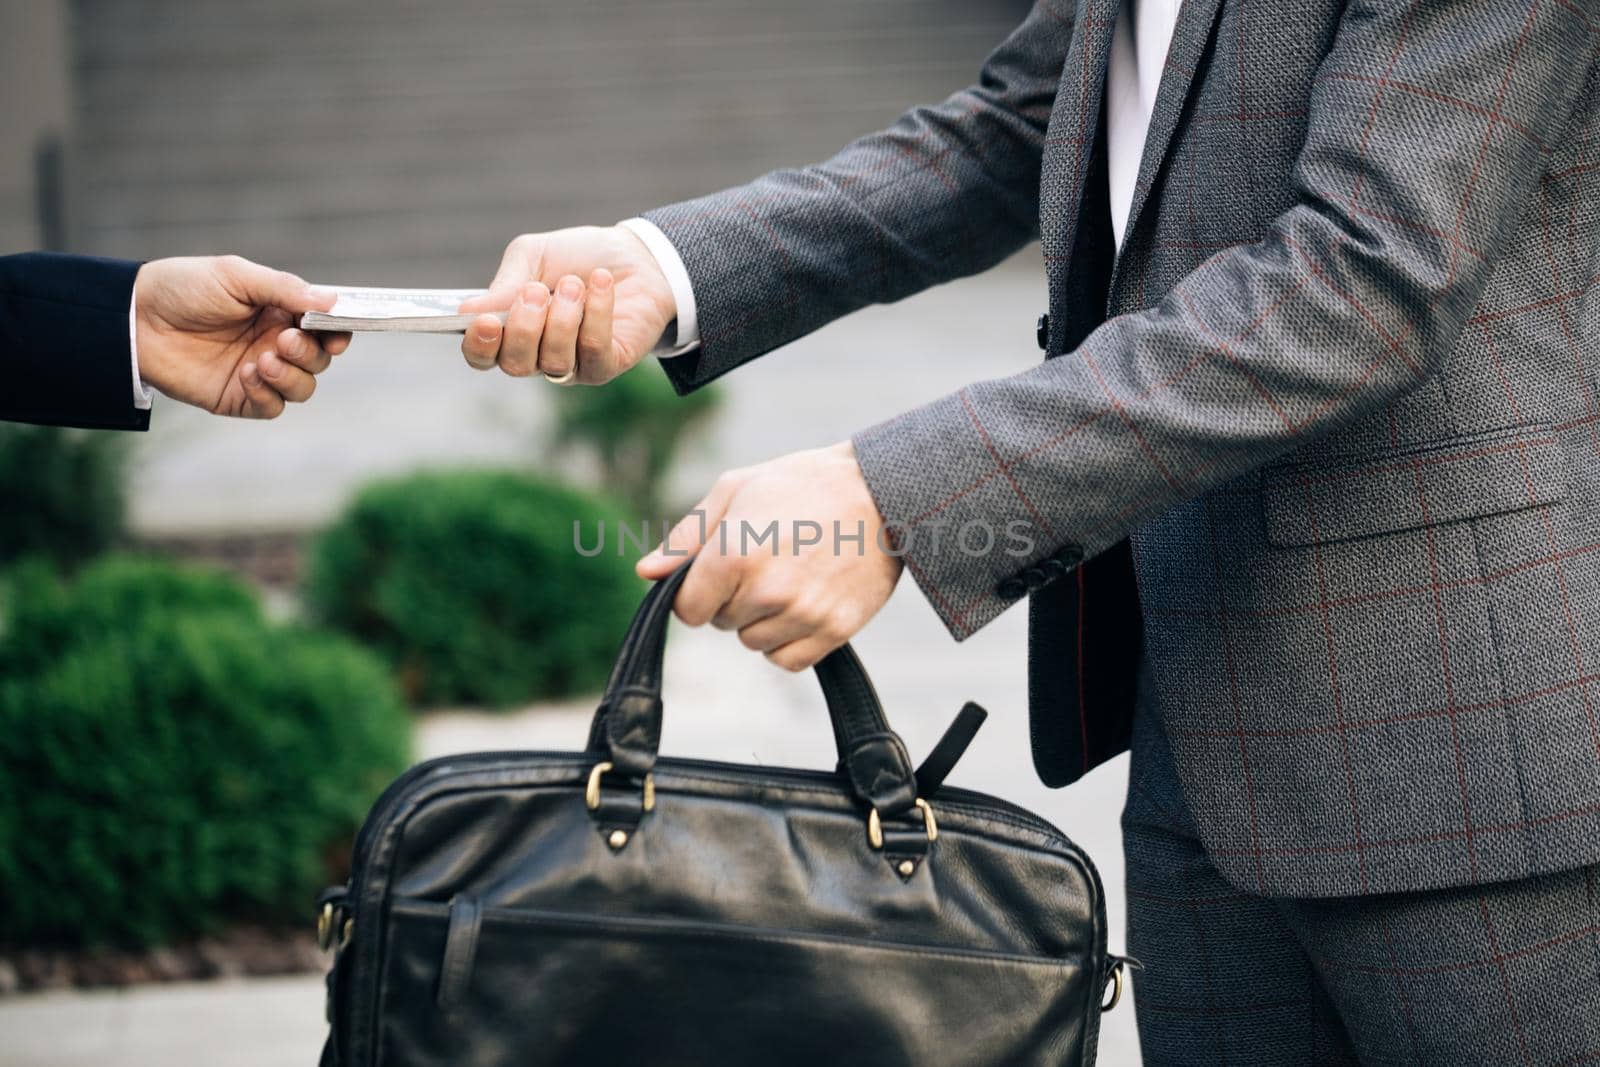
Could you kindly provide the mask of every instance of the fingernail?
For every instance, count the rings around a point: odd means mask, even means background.
[[[561,299],[568,301],[576,301],[581,293],[581,284],[576,278],[568,277],[559,282],[558,293]]]
[[[478,330],[476,335],[480,341],[487,343],[492,343],[496,337],[495,331],[486,327]]]
[[[610,289],[613,283],[613,278],[609,271],[601,269],[596,271],[591,280],[592,287],[599,291],[605,291]]]

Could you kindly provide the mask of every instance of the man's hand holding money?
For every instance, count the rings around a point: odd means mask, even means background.
[[[283,412],[285,404],[308,401],[316,387],[316,378],[349,343],[349,334],[308,332],[294,327],[297,314],[326,310],[336,302],[333,294],[312,288],[298,277],[233,256],[160,259],[144,264],[135,278],[132,327],[136,361],[143,382],[170,397],[220,415],[270,420]]]
[[[479,370],[498,368],[517,378],[538,372],[559,383],[603,384],[630,368],[655,349],[677,314],[676,303],[666,277],[644,242],[626,227],[578,227],[517,237],[510,243],[488,293],[460,305],[463,313],[481,313],[467,329],[461,348],[468,364]],[[495,312],[507,312],[503,324]]]

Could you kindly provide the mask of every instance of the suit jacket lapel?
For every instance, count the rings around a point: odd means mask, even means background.
[[[1048,127],[1041,174],[1040,233],[1050,287],[1052,309],[1049,352],[1057,352],[1067,314],[1063,299],[1082,204],[1084,187],[1100,121],[1101,106],[1113,28],[1121,0],[1077,0],[1072,38]]]
[[[1165,160],[1189,94],[1196,71],[1202,61],[1211,30],[1222,4],[1222,0],[1183,0],[1166,63],[1162,73],[1142,154],[1126,229],[1127,234],[1134,233],[1158,171]]]

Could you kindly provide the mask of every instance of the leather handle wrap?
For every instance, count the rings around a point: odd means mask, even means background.
[[[640,777],[649,772],[658,756],[662,715],[661,689],[666,635],[672,604],[690,566],[687,562],[648,591],[626,633],[590,731],[588,750],[605,755],[620,773]],[[855,652],[847,644],[824,658],[815,668],[828,707],[840,763],[856,796],[888,818],[913,808],[917,793],[913,767],[902,740],[890,729],[873,686]]]

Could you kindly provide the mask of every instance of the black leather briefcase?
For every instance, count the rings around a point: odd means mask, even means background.
[[[330,1037],[322,1063],[342,1067],[528,1067],[535,1065],[835,1065],[934,1067],[1092,1063],[1105,988],[1120,990],[1122,960],[1107,955],[1103,889],[1089,858],[1053,827],[1014,805],[941,785],[984,714],[970,704],[925,764],[914,771],[854,653],[842,648],[817,666],[838,743],[839,769],[824,773],[657,757],[664,632],[681,573],[653,588],[633,620],[583,753],[482,753],[424,762],[396,781],[377,802],[356,841],[352,881],[321,900],[321,932],[338,954],[329,981]]]

